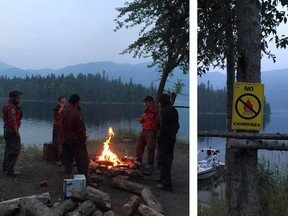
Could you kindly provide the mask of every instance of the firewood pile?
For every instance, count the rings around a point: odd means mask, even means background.
[[[88,186],[84,189],[80,191],[76,190],[72,191],[72,196],[61,203],[57,202],[51,205],[50,199],[50,195],[48,192],[43,194],[17,198],[16,199],[4,201],[0,203],[0,215],[3,216],[13,215],[18,216],[22,215],[31,216],[107,216],[124,215],[161,216],[163,215],[163,208],[154,195],[151,190],[150,187],[117,177],[111,178],[111,186],[123,190],[133,193],[127,200],[123,200],[122,212],[116,215],[111,204],[111,199],[109,194],[105,192],[90,186]]]
[[[94,159],[96,160],[90,160],[89,167],[89,172],[91,173],[102,174],[106,174],[113,177],[120,175],[128,176],[130,178],[137,178],[142,176],[141,172],[138,168],[136,163],[135,162],[135,158],[131,157],[122,157],[118,159],[120,163],[116,165],[113,164],[113,162],[105,160],[100,160]]]

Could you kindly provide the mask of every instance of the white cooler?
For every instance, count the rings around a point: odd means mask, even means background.
[[[72,179],[64,179],[63,184],[63,192],[64,192],[66,197],[71,197],[73,189],[74,190],[84,190],[86,187],[86,180],[85,175],[81,174],[79,175],[74,175],[74,178]]]

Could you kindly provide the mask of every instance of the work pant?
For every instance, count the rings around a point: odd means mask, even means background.
[[[79,140],[65,139],[64,138],[62,145],[62,153],[64,165],[65,173],[67,174],[71,174],[73,170],[73,159],[75,159],[77,165],[78,173],[79,174],[84,174],[88,179],[89,175],[88,176],[89,159],[86,144]]]
[[[9,173],[13,173],[14,171],[14,167],[16,163],[20,153],[21,147],[21,138],[16,135],[16,133],[9,133],[4,131],[4,136],[6,144],[5,147],[4,157],[2,166],[3,170],[3,172]]]
[[[158,164],[160,171],[160,179],[164,187],[165,186],[170,187],[172,186],[171,175],[171,171],[173,159],[174,150],[175,140],[171,140],[159,141],[158,139],[158,146],[157,150],[158,160]]]
[[[142,162],[142,158],[145,150],[146,145],[147,147],[147,152],[148,160],[148,164],[152,166],[154,165],[154,161],[156,145],[156,137],[157,133],[156,130],[148,130],[142,129],[142,130],[137,139],[136,150],[136,159],[138,162]]]
[[[62,137],[61,132],[59,127],[54,124],[53,127],[52,141],[53,145],[57,148],[57,161],[62,161]]]

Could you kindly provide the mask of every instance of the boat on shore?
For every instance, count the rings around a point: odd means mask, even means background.
[[[206,179],[211,177],[215,175],[216,173],[216,169],[219,167],[223,167],[226,165],[217,158],[217,154],[221,152],[220,151],[219,149],[207,148],[202,148],[198,150],[198,164],[197,166],[198,180],[201,179]],[[199,160],[201,154],[206,156],[205,157],[205,158],[201,160]]]

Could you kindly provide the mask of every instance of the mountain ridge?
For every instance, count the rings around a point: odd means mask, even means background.
[[[156,66],[150,68],[146,67],[152,62],[145,62],[136,64],[122,63],[121,64],[110,61],[100,61],[98,62],[93,62],[81,63],[73,65],[66,66],[59,69],[52,69],[48,68],[32,70],[33,69],[26,69],[24,70],[14,66],[9,65],[5,67],[5,63],[3,63],[3,69],[1,69],[1,61],[0,64],[0,75],[5,76],[9,78],[18,77],[23,78],[34,75],[45,76],[52,74],[57,76],[73,74],[75,76],[80,73],[85,74],[100,74],[108,77],[108,79],[121,79],[122,82],[127,83],[131,81],[137,84],[141,84],[147,87],[151,86],[149,85],[158,86],[160,79],[161,73],[158,72]],[[165,90],[172,89],[175,82],[179,79],[181,79],[185,85],[182,92],[185,95],[179,95],[176,100],[183,101],[189,101],[189,75],[184,75],[182,71],[178,67],[173,71],[174,76],[169,76],[166,86]]]

